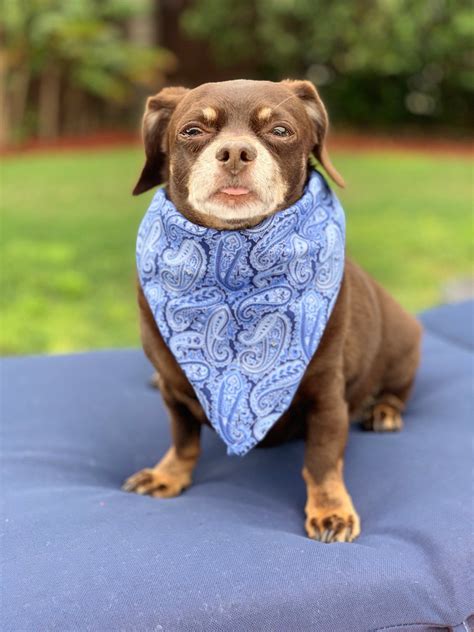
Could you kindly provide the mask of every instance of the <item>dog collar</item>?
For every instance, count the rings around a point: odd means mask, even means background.
[[[158,189],[139,227],[136,252],[139,280],[161,335],[195,390],[196,395],[212,425],[228,447],[228,453],[243,455],[258,443],[288,408],[321,339],[340,289],[344,269],[345,223],[343,208],[320,173],[312,172],[302,196],[294,205],[276,213],[253,228],[241,230],[217,230],[192,223],[183,216],[166,196],[164,189]]]

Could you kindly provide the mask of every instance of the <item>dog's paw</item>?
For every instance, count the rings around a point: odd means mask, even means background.
[[[134,492],[139,494],[162,498],[169,498],[177,496],[183,492],[191,483],[191,476],[184,472],[177,473],[173,472],[168,472],[162,469],[146,468],[128,478],[123,484],[122,489],[128,492]]]
[[[306,531],[310,538],[324,543],[343,542],[351,542],[360,535],[360,520],[357,514],[353,508],[348,510],[340,509],[326,509],[322,508],[313,510],[308,513],[305,525]]]
[[[403,427],[403,422],[401,414],[399,410],[393,406],[387,403],[379,403],[374,405],[362,421],[363,430],[379,432],[395,432],[400,431]]]

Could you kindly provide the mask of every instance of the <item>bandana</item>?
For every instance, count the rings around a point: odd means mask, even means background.
[[[317,349],[339,292],[344,268],[345,219],[343,209],[321,174],[312,172],[301,198],[293,205],[271,216],[253,228],[241,230],[219,230],[200,226],[187,220],[167,198],[163,188],[157,191],[139,229],[136,254],[139,279],[161,335],[190,382],[211,424],[228,447],[228,453],[243,455],[258,443],[288,408],[308,365]]]

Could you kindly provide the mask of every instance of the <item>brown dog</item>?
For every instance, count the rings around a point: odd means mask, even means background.
[[[343,186],[343,180],[331,163],[324,145],[328,124],[327,113],[314,86],[306,81],[259,82],[242,80],[202,85],[195,89],[167,88],[148,100],[142,126],[147,160],[133,194],[139,194],[165,181],[167,194],[178,210],[194,223],[219,229],[241,229],[256,225],[268,215],[288,207],[301,197],[309,173],[308,159],[312,152],[334,181]],[[362,418],[366,430],[391,431],[402,429],[402,413],[411,389],[419,359],[421,326],[398,305],[387,292],[351,261],[347,261],[340,293],[319,346],[304,375],[290,407],[261,442],[267,446],[293,437],[305,437],[303,476],[307,486],[306,531],[310,537],[324,542],[351,541],[360,534],[360,522],[343,480],[343,458],[350,418]],[[161,337],[141,288],[138,292],[143,348],[157,371],[157,381],[171,418],[172,446],[157,465],[131,476],[123,485],[126,490],[163,498],[177,495],[189,486],[200,451],[200,427],[208,421],[188,380]]]

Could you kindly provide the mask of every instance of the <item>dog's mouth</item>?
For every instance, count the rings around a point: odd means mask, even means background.
[[[243,206],[258,199],[257,194],[247,187],[238,185],[234,186],[225,186],[218,189],[212,196],[214,200],[222,204],[234,206]]]
[[[239,196],[246,195],[250,193],[249,189],[245,187],[225,187],[220,190],[220,193],[223,193],[227,195],[234,196]]]

